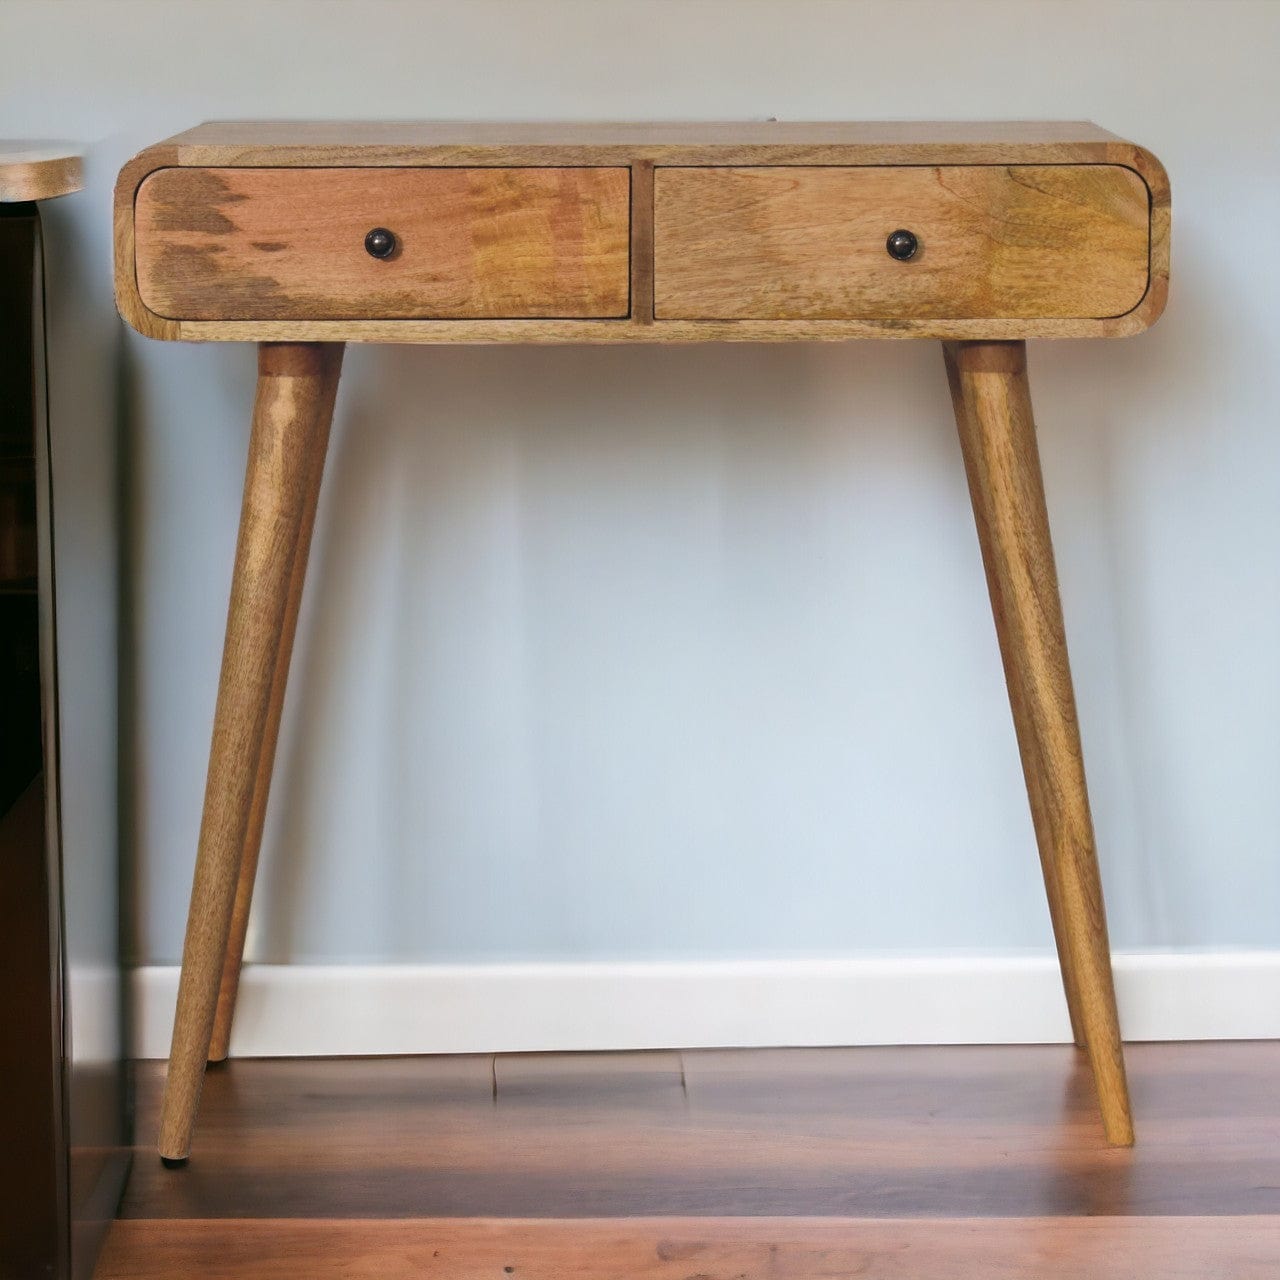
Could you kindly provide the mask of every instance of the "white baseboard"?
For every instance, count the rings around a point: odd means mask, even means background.
[[[459,965],[247,966],[231,1046],[236,1056],[371,1055],[691,1047],[1062,1042],[1070,1036],[1056,962],[1052,957],[952,957],[937,958]],[[1280,1038],[1280,952],[1116,954],[1115,970],[1123,1033],[1127,1040]],[[132,974],[134,1056],[152,1058],[168,1054],[178,975],[177,967],[143,967]]]

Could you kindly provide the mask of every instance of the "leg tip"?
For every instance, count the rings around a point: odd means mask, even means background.
[[[177,1169],[184,1168],[188,1163],[189,1157],[185,1156],[181,1157],[169,1157],[162,1154],[160,1157],[162,1165],[168,1169]]]
[[[1109,1145],[1115,1148],[1127,1148],[1135,1145],[1135,1134],[1131,1115],[1126,1111],[1118,1115],[1104,1115],[1103,1120],[1104,1134]]]

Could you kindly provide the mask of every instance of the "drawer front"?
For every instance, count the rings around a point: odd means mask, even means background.
[[[1114,165],[976,166],[943,167],[659,167],[655,174],[655,316],[661,319],[828,319],[835,320],[1101,318],[1122,315],[1140,303],[1149,278],[1149,192],[1141,177],[1130,169]],[[919,247],[907,261],[891,257],[886,242],[895,230],[912,231]]]
[[[625,168],[164,168],[149,175],[137,189],[135,207],[135,263],[139,297],[161,317],[197,320],[620,318],[629,312],[629,171]],[[366,235],[378,227],[393,232],[394,250],[380,259],[366,249]]]

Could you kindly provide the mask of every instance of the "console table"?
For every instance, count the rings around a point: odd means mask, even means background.
[[[1026,372],[1026,338],[1126,336],[1152,325],[1166,303],[1169,251],[1169,185],[1161,164],[1149,152],[1089,123],[612,124],[208,123],[147,149],[123,167],[115,194],[117,304],[129,324],[154,339],[259,343],[259,373],[230,605],[159,1145],[167,1164],[187,1159],[205,1064],[226,1055],[284,692],[344,342],[514,343],[696,342],[932,338],[942,342],[1074,1035],[1089,1057],[1107,1140],[1121,1146],[1134,1141],[1102,896]]]

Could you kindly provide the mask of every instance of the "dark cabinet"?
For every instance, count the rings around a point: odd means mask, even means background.
[[[127,1169],[126,1103],[121,1048],[118,946],[90,959],[68,950],[63,920],[90,912],[102,920],[104,937],[116,938],[116,900],[67,903],[70,882],[64,874],[59,816],[57,649],[39,210],[34,202],[0,203],[0,1019],[0,1280],[91,1276],[102,1236],[114,1213]]]

